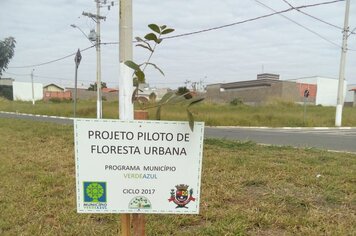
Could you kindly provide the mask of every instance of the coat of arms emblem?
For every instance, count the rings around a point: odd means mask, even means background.
[[[176,208],[189,208],[185,206],[191,201],[195,201],[195,199],[193,196],[193,189],[191,188],[188,193],[188,187],[190,186],[183,184],[179,184],[181,185],[176,185],[176,190],[172,189],[171,190],[171,197],[168,199],[170,203],[171,202],[173,201],[177,206]]]

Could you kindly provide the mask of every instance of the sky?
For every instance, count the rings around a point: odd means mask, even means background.
[[[301,9],[310,16],[293,10],[280,14],[222,28],[184,36],[184,34],[213,28],[247,20],[272,13],[290,8],[284,0],[226,0],[222,1],[202,0],[133,0],[133,35],[142,37],[150,31],[147,25],[153,23],[176,29],[172,34],[180,37],[164,40],[158,47],[152,59],[164,72],[165,76],[152,69],[146,70],[146,78],[151,87],[164,87],[175,88],[191,84],[186,81],[200,82],[204,85],[240,81],[255,80],[258,73],[272,73],[279,74],[282,80],[313,76],[321,76],[338,78],[339,73],[342,38],[342,28],[344,24],[345,1]],[[97,25],[92,19],[82,15],[82,11],[96,13],[95,0],[57,0],[53,1],[43,0],[32,1],[22,0],[0,0],[0,40],[12,36],[17,40],[15,55],[2,77],[10,77],[18,81],[31,81],[31,72],[34,68],[34,81],[45,85],[54,83],[62,87],[73,87],[75,70],[74,56],[43,65],[38,65],[68,56],[80,49],[84,49],[93,45],[78,29],[69,26],[74,23],[86,34]],[[118,0],[114,0],[115,5],[111,9],[101,8],[101,15],[106,16],[106,20],[101,22],[101,43],[109,43],[101,46],[102,68],[102,81],[107,83],[108,87],[118,88],[119,75],[119,51],[117,43],[119,38],[118,7]],[[82,52],[82,60],[78,70],[78,87],[87,87],[96,80],[96,56],[95,47]],[[345,77],[348,84],[356,84],[356,34],[351,34],[348,38],[348,48],[346,60]],[[144,62],[148,56],[148,52],[141,48],[134,46],[134,61],[138,63]],[[356,27],[356,2],[351,2],[349,22],[350,31]],[[329,0],[287,0],[294,6],[302,6],[324,2]]]

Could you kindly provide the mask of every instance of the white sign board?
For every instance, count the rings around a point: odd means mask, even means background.
[[[199,209],[204,123],[195,121],[194,132],[190,130],[188,122],[150,121],[132,121],[85,119],[75,119],[74,124],[76,168],[77,200],[77,209],[79,213],[158,213],[181,214],[199,214]]]

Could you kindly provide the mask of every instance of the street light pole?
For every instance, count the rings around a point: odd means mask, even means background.
[[[102,110],[101,81],[101,47],[100,42],[101,44],[100,27],[100,21],[106,19],[106,17],[102,16],[100,16],[100,0],[95,0],[96,4],[97,12],[96,11],[97,14],[88,13],[83,11],[82,15],[92,18],[96,23],[96,31],[97,29],[96,36],[96,44],[95,42],[97,57],[97,64],[96,77],[96,81],[97,87],[96,85],[97,91],[97,118],[100,119],[102,118]]]
[[[336,127],[340,127],[342,123],[342,114],[344,99],[344,90],[345,70],[346,55],[347,49],[347,41],[349,28],[348,24],[349,20],[349,14],[350,0],[346,0],[346,5],[344,23],[343,34],[343,38],[341,52],[340,66],[339,71],[338,92],[335,120],[335,125]]]
[[[71,24],[70,26],[77,29],[91,42],[94,47],[95,45],[96,44],[92,43],[92,41],[85,33],[81,28],[74,24]]]

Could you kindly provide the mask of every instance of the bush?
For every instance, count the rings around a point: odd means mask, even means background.
[[[53,97],[54,98],[50,98],[49,101],[53,103],[69,103],[73,100],[71,99],[64,99]]]
[[[50,98],[49,101],[53,103],[60,103],[61,101],[61,99],[59,98]]]
[[[242,105],[243,103],[243,101],[239,98],[234,98],[230,103],[230,105],[237,106],[238,105]]]
[[[187,99],[191,99],[192,98],[192,94],[191,94],[189,89],[186,87],[179,87],[176,93],[178,95],[185,95],[183,96]]]

